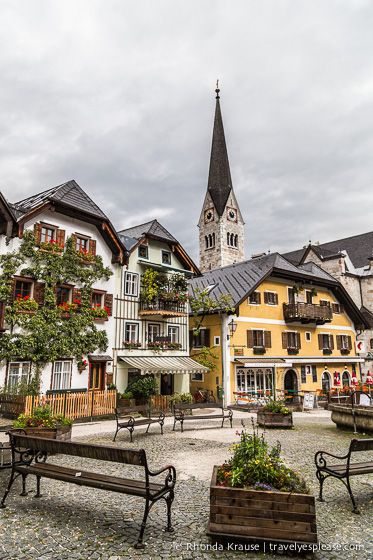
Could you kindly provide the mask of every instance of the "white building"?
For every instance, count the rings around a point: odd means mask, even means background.
[[[52,363],[46,364],[42,371],[41,380],[41,391],[68,389],[105,389],[107,384],[111,379],[114,338],[114,319],[112,313],[116,282],[125,261],[125,250],[108,218],[74,180],[24,199],[16,204],[9,204],[0,193],[0,255],[18,249],[25,230],[33,230],[38,243],[56,241],[63,247],[67,239],[72,236],[77,251],[101,256],[105,266],[110,267],[113,273],[109,280],[102,280],[93,286],[92,297],[92,306],[103,308],[107,307],[107,317],[95,319],[96,328],[106,330],[109,342],[106,354],[94,353],[83,357],[87,360],[87,367],[79,373],[76,360],[69,356],[62,356]],[[6,385],[10,387],[29,378],[32,370],[30,361],[25,361],[21,355],[8,362],[4,360],[0,361],[0,386]],[[23,273],[21,268],[14,277],[14,290],[13,297],[29,297],[35,299],[39,305],[43,305],[43,285]],[[63,284],[56,289],[56,304],[71,303],[75,297],[74,286],[67,284]],[[5,302],[0,302],[0,332],[7,332],[9,325],[5,324],[4,315]]]
[[[158,381],[160,394],[167,395],[177,392],[182,393],[189,392],[190,375],[209,370],[189,357],[188,306],[184,296],[187,292],[186,279],[200,273],[197,268],[180,244],[156,219],[141,225],[120,231],[119,236],[129,254],[128,268],[117,269],[120,289],[114,303],[114,314],[116,318],[114,358],[114,381],[121,393],[136,376],[149,374],[154,375]],[[162,287],[157,287],[153,293],[153,285],[162,283]]]

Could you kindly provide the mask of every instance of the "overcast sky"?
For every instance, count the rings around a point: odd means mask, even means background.
[[[197,222],[206,189],[214,110],[214,89],[217,76],[221,85],[221,102],[234,188],[246,222],[247,256],[262,250],[288,250],[302,246],[310,240],[322,242],[372,230],[373,168],[373,2],[369,0],[136,0],[0,0],[0,188],[8,200],[14,201],[74,178],[108,215],[119,230],[157,217],[197,260]]]

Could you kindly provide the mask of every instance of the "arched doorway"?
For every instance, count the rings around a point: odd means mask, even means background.
[[[287,394],[289,398],[289,400],[293,400],[297,395],[298,389],[298,380],[296,372],[291,369],[286,372],[286,373],[284,377],[284,389]]]
[[[350,376],[348,371],[346,370],[344,370],[342,376],[342,386],[345,387],[349,387],[350,385]]]
[[[330,374],[326,371],[324,371],[322,375],[322,388],[323,392],[330,392],[331,382]]]

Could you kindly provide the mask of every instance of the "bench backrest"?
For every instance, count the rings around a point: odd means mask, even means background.
[[[65,441],[30,436],[20,431],[9,431],[10,439],[13,450],[29,450],[32,455],[39,453],[45,454],[61,454],[107,461],[147,467],[146,455],[145,450],[124,449],[116,447]]]
[[[350,453],[354,452],[367,451],[373,451],[373,439],[371,438],[369,439],[353,439],[350,444],[349,454]]]
[[[120,406],[115,409],[115,413],[120,416],[128,416],[135,412],[137,413],[141,413],[148,417],[150,416],[150,409],[148,405],[137,405],[139,406],[120,407]]]
[[[185,403],[178,403],[174,405],[174,410],[197,409],[210,408],[217,409],[215,408],[221,409],[223,408],[222,404],[216,403],[191,403],[193,404]]]

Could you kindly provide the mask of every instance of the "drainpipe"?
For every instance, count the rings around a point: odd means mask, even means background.
[[[228,317],[226,313],[221,316],[221,337],[222,359],[221,365],[222,367],[222,375],[223,397],[223,406],[227,407],[230,393],[230,363],[228,327]]]

